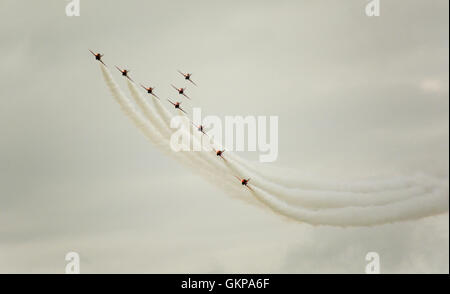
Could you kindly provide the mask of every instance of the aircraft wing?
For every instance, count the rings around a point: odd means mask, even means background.
[[[186,114],[187,114],[186,110],[185,112],[180,106],[178,109],[185,113]]]

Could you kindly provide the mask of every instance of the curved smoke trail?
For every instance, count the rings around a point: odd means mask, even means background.
[[[129,83],[130,90],[136,103],[144,114],[145,118],[135,110],[129,99],[124,96],[105,67],[101,66],[105,79],[114,97],[119,103],[122,109],[150,140],[162,149],[165,153],[180,159],[189,166],[234,196],[245,196],[250,194],[267,208],[279,214],[301,222],[305,222],[315,225],[353,226],[363,226],[380,224],[398,221],[415,219],[447,212],[448,208],[448,182],[439,182],[433,179],[425,180],[421,185],[417,185],[417,180],[408,179],[404,180],[384,181],[379,183],[365,182],[345,184],[337,183],[323,183],[319,181],[303,181],[300,188],[294,185],[284,187],[270,176],[265,175],[237,156],[229,153],[228,160],[220,160],[211,152],[170,152],[169,146],[170,136],[170,122],[172,115],[161,105],[154,101],[155,113],[137,91],[133,84]],[[252,185],[246,194],[242,189],[235,180],[233,176],[243,177],[245,173],[252,178]]]
[[[256,205],[261,205],[248,193],[242,193],[242,189],[231,184],[234,179],[228,175],[222,176],[214,171],[209,167],[204,165],[203,161],[199,160],[198,157],[193,157],[184,152],[173,152],[167,141],[167,135],[166,137],[137,111],[129,98],[126,97],[114,80],[108,69],[101,63],[100,67],[104,80],[116,102],[120,105],[121,109],[124,113],[146,136],[154,144],[164,153],[176,159],[185,165],[193,169],[197,173],[207,178],[211,182],[223,189],[234,198]],[[171,114],[166,110],[170,118]]]
[[[271,173],[267,171],[267,167],[257,166],[262,164],[255,162],[251,162],[240,157],[232,153],[230,153],[234,160],[250,171],[264,178],[272,179],[272,181],[288,188],[296,188],[326,191],[338,191],[364,193],[374,193],[382,191],[406,189],[417,186],[418,182],[422,180],[427,181],[432,181],[433,179],[422,174],[417,174],[413,176],[396,176],[395,178],[352,181],[351,183],[340,181],[330,181],[332,180],[323,181],[313,177],[300,174],[296,171],[291,169],[279,169],[275,172]]]
[[[235,171],[240,174],[252,174],[252,184],[255,185],[293,205],[299,205],[303,207],[316,208],[334,208],[352,206],[371,206],[384,205],[395,202],[407,200],[409,198],[421,196],[428,193],[432,188],[436,186],[436,182],[430,183],[425,181],[412,187],[398,190],[388,190],[364,193],[360,192],[356,192],[316,190],[297,188],[286,188],[285,186],[277,184],[264,178],[257,174],[250,171],[246,168],[241,167],[236,161],[229,156],[228,159],[230,166],[234,166]]]
[[[351,226],[370,226],[395,222],[408,220],[412,220],[444,213],[448,211],[448,198],[442,196],[448,193],[448,188],[444,191],[440,188],[436,188],[427,195],[414,198],[409,201],[405,201],[397,202],[382,206],[362,207],[333,208],[317,210],[309,210],[291,206],[271,195],[258,187],[254,187],[252,194],[258,199],[269,207],[273,212],[301,222],[305,222],[314,225]]]
[[[157,112],[159,117],[151,106],[148,103],[145,98],[138,92],[134,83],[127,79],[127,85],[134,100],[145,116],[150,123],[153,123],[154,127],[158,130],[164,144],[168,144],[173,133],[170,127],[170,122],[174,116],[163,106],[157,103]],[[196,151],[194,154],[189,154],[188,157],[200,159],[198,162],[202,164],[203,168],[207,168],[211,171],[217,172],[219,170],[225,173],[226,169],[224,166],[218,166],[217,163],[212,156],[212,153],[208,154],[203,151]],[[198,138],[182,128],[184,135],[190,138],[193,144],[195,144],[201,147],[207,147],[201,139],[199,142]],[[183,152],[176,152],[181,155],[188,155]],[[188,121],[187,117],[185,121]],[[200,148],[200,150],[205,150],[201,148]]]
[[[153,108],[149,105],[147,101],[138,91],[134,83],[127,79],[127,84],[131,94],[135,102],[141,110],[142,112],[149,122],[153,124],[158,131],[159,136],[163,139],[166,139],[168,134],[170,137],[170,130],[165,128],[163,123],[156,114]],[[164,131],[167,134],[163,134]]]

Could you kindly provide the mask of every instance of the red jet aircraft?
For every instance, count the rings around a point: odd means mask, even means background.
[[[141,84],[141,87],[145,89],[147,93],[152,95],[157,98],[160,99],[157,95],[153,93],[153,92],[155,88],[153,87],[148,87],[148,88],[146,87]]]
[[[186,89],[187,88],[178,88],[171,84],[171,85],[178,93],[179,94],[184,96],[189,99],[191,99],[191,98],[187,96],[184,92]]]
[[[121,75],[127,77],[130,81],[135,82],[128,76],[129,70],[125,69],[123,69],[123,70],[116,66],[115,67],[123,74]]]
[[[196,83],[191,80],[191,77],[192,73],[184,73],[179,70],[178,71],[179,73],[184,76],[185,80],[188,80],[189,81],[196,86],[197,86]]]
[[[95,57],[95,59],[102,63],[102,64],[106,66],[106,65],[101,59],[103,56],[103,54],[98,53],[94,53],[93,51],[89,49],[89,50]]]
[[[180,106],[181,102],[177,102],[175,103],[168,99],[167,100],[176,108],[174,109],[178,109],[180,110],[186,114],[187,114],[187,112],[183,110]]]

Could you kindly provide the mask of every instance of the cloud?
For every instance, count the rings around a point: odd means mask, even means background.
[[[290,273],[352,273],[359,274],[364,273],[366,262],[365,257],[368,252],[375,251],[380,255],[381,273],[441,273],[449,271],[448,259],[449,255],[448,248],[449,244],[448,237],[448,214],[437,217],[432,217],[421,221],[387,225],[365,229],[343,229],[339,230],[328,228],[317,228],[303,240],[288,249],[281,272]]]
[[[6,0],[1,2],[0,32],[5,41],[1,43],[1,62],[7,66],[0,74],[2,81],[0,107],[0,231],[0,272],[62,272],[66,251],[80,250],[82,272],[200,272],[208,270],[230,272],[360,272],[366,250],[373,250],[364,239],[373,237],[387,270],[393,272],[448,272],[448,217],[438,217],[435,222],[422,221],[365,229],[320,228],[285,221],[272,214],[226,197],[222,192],[174,161],[162,156],[122,114],[109,95],[87,48],[102,51],[106,63],[115,61],[132,69],[133,77],[156,86],[160,97],[171,97],[173,91],[168,84],[180,78],[176,68],[194,72],[199,88],[190,87],[193,105],[201,104],[206,114],[229,115],[250,113],[280,116],[279,155],[276,165],[302,168],[310,174],[346,180],[379,173],[418,170],[439,168],[448,178],[448,99],[425,99],[438,92],[424,92],[420,86],[422,80],[437,80],[442,93],[442,83],[448,83],[448,0],[383,1],[380,19],[369,19],[364,14],[364,4],[359,0],[341,2],[321,1],[246,2],[178,1],[125,1],[112,4],[108,0],[83,1],[79,18],[66,18],[64,0],[45,3]],[[405,236],[406,244],[397,236]]]
[[[426,93],[432,94],[436,94],[440,95],[444,94],[448,94],[449,89],[448,84],[449,86],[449,81],[447,80],[445,81],[440,79],[432,78],[428,78],[430,79],[425,79],[420,82],[420,89]]]

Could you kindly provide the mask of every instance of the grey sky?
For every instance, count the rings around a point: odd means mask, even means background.
[[[162,97],[174,96],[169,84],[181,82],[177,69],[193,72],[199,87],[187,87],[194,100],[189,106],[200,106],[205,114],[228,115],[279,115],[279,159],[269,166],[286,166],[335,179],[365,178],[372,175],[421,171],[448,177],[449,120],[448,63],[448,0],[395,1],[381,0],[381,17],[368,18],[364,13],[365,0],[331,1],[81,1],[81,16],[69,18],[65,14],[66,1],[22,1],[2,0],[0,4],[0,60],[2,64],[0,98],[0,273],[64,273],[64,254],[73,250],[81,253],[81,272],[191,272],[299,272],[363,272],[366,252],[375,250],[381,254],[382,273],[449,272],[448,214],[417,221],[366,228],[314,227],[289,221],[229,197],[219,189],[156,150],[122,113],[110,95],[88,48],[102,52],[106,63],[130,68],[132,77],[140,82],[154,85]],[[243,154],[252,160],[257,154]]]

